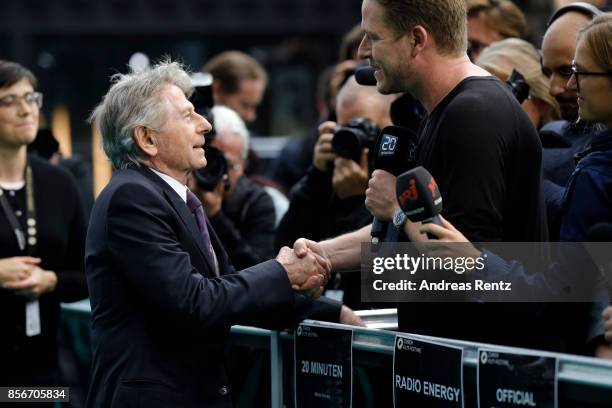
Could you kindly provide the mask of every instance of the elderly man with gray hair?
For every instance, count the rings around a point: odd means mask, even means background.
[[[232,407],[224,363],[224,351],[231,324],[242,324],[278,327],[289,325],[306,316],[338,321],[341,313],[340,304],[325,300],[311,301],[320,294],[329,276],[329,263],[310,251],[297,252],[284,247],[275,259],[236,273],[215,233],[207,221],[200,202],[186,186],[188,174],[207,164],[203,146],[211,125],[197,113],[187,98],[193,90],[189,76],[176,62],[165,61],[147,70],[114,76],[111,88],[91,116],[101,133],[104,149],[116,171],[94,205],[86,241],[85,269],[90,292],[93,323],[92,331],[93,363],[91,383],[87,405],[93,407],[145,406],[150,407]]]
[[[228,165],[227,174],[210,192],[210,186],[197,184],[203,170],[197,170],[191,180],[190,187],[203,203],[207,215],[235,267],[239,269],[249,267],[274,257],[273,245],[276,215],[272,199],[264,189],[244,174],[249,146],[249,134],[244,122],[236,112],[224,106],[214,106],[211,111],[211,115],[216,137],[209,143],[220,150],[224,155]]]

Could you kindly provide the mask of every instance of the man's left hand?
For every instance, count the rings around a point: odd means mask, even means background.
[[[33,299],[40,297],[43,293],[51,292],[55,290],[57,283],[57,275],[53,272],[44,270],[36,266],[32,271],[31,275],[24,279],[16,281],[6,282],[3,286],[4,289],[13,290],[18,295]]]
[[[362,319],[354,313],[351,309],[344,305],[342,305],[340,315],[339,323],[347,325],[357,326],[362,327],[366,327],[366,326]]]
[[[366,197],[365,204],[369,211],[378,219],[382,221],[388,221],[392,219],[395,212],[399,207],[396,196],[396,177],[389,173],[383,170],[375,170],[369,182],[369,186],[366,192]]]

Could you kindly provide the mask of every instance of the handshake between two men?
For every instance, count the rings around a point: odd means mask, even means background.
[[[328,281],[331,275],[332,267],[331,257],[325,250],[321,244],[304,238],[301,238],[295,241],[292,249],[285,246],[279,252],[276,259],[285,269],[292,287],[296,291],[304,295],[315,299],[321,296]],[[349,325],[366,327],[365,323],[351,309],[344,305],[342,305],[339,319],[339,323]]]
[[[284,246],[279,252],[276,259],[285,269],[292,287],[296,291],[313,298],[318,298],[323,294],[324,288],[329,280],[331,273],[331,263],[322,250],[316,245],[306,246],[306,239],[298,239],[294,245],[294,250]]]

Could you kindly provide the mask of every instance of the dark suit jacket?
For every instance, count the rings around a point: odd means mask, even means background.
[[[184,202],[168,184],[146,167],[118,170],[94,204],[86,242],[86,275],[90,290],[93,323],[92,334],[93,360],[92,378],[87,405],[91,407],[231,407],[227,376],[223,366],[225,342],[232,324],[262,325],[273,328],[289,325],[306,316],[322,319],[338,320],[339,304],[322,301],[315,304],[293,293],[284,268],[273,260],[236,273],[210,225],[211,239],[219,262],[221,278],[214,277],[212,260],[206,254],[194,218]]]

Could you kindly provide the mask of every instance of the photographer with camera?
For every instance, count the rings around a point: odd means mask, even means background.
[[[315,240],[331,237],[359,228],[371,223],[372,217],[364,205],[365,193],[371,171],[369,164],[369,153],[381,128],[391,124],[390,113],[390,106],[395,97],[381,95],[372,87],[359,86],[352,75],[340,90],[337,98],[336,109],[339,123],[328,121],[319,126],[320,136],[315,146],[312,165],[305,176],[292,189],[289,209],[281,221],[276,234],[276,246],[290,245],[301,236]],[[359,277],[355,274],[347,274],[342,276],[338,275],[331,285],[331,289],[344,289],[344,303],[353,308],[359,301]]]
[[[231,260],[236,268],[243,269],[274,257],[272,241],[274,235],[275,212],[271,197],[257,184],[244,174],[249,145],[248,132],[244,122],[236,112],[224,106],[216,106],[211,109],[210,114],[216,134],[213,138],[207,137],[206,154],[209,162],[207,167],[196,171],[192,174],[190,187],[202,202],[211,223],[228,253]]]

